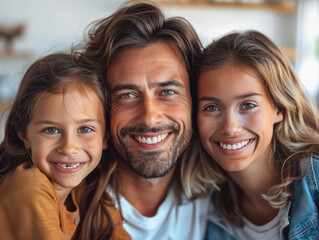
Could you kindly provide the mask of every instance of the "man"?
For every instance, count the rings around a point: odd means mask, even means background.
[[[112,157],[117,159],[118,166],[112,186],[107,190],[120,201],[117,205],[121,211],[125,222],[124,227],[133,239],[202,239],[206,228],[206,215],[208,211],[209,197],[199,198],[193,201],[187,200],[182,189],[183,177],[181,173],[185,160],[181,161],[180,156],[189,144],[192,133],[192,108],[191,93],[196,75],[196,67],[197,57],[201,49],[201,45],[197,35],[188,22],[181,18],[175,18],[165,19],[159,8],[151,3],[141,2],[127,2],[112,15],[96,23],[91,29],[89,34],[90,38],[84,50],[80,55],[80,62],[96,70],[104,81],[109,92],[110,108],[110,128]]]

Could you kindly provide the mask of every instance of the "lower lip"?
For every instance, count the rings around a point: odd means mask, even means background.
[[[65,173],[73,173],[78,171],[83,167],[85,163],[82,163],[78,166],[74,168],[64,168],[60,166],[55,163],[52,163],[55,168],[60,172]]]
[[[161,148],[167,141],[171,136],[171,132],[165,139],[160,142],[155,144],[151,144],[141,143],[137,141],[134,137],[131,137],[140,147],[141,148],[145,150],[155,150]]]
[[[250,140],[248,144],[245,146],[239,149],[230,149],[230,150],[222,148],[219,144],[220,143],[215,143],[217,146],[223,153],[231,155],[237,154],[242,152],[246,150],[254,141],[255,140]]]

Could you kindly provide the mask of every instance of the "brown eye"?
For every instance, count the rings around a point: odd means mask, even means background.
[[[206,106],[203,110],[204,111],[211,112],[220,111],[219,107],[215,105],[210,105]]]
[[[58,128],[51,127],[47,128],[45,128],[43,132],[49,134],[57,134],[61,132],[57,129]]]
[[[92,131],[94,131],[89,127],[82,127],[78,129],[78,133],[88,133]]]

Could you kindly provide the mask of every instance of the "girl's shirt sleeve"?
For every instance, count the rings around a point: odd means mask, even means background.
[[[8,175],[0,185],[0,239],[12,240],[25,239],[33,239],[60,240],[71,239],[76,227],[76,221],[78,213],[77,209],[73,212],[68,212],[63,204],[59,203],[59,198],[53,187],[47,177],[34,167],[27,168],[22,164],[11,174]]]

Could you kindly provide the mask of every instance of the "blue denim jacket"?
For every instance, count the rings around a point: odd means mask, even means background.
[[[280,233],[282,240],[300,240],[304,239],[319,240],[319,163],[319,156],[312,156],[310,159],[305,176],[300,180],[295,183],[292,200],[289,205],[285,223],[281,228]],[[223,221],[222,217],[217,215],[218,216],[212,218],[212,220],[208,220],[206,238],[208,240],[236,240],[237,238],[230,233]]]

